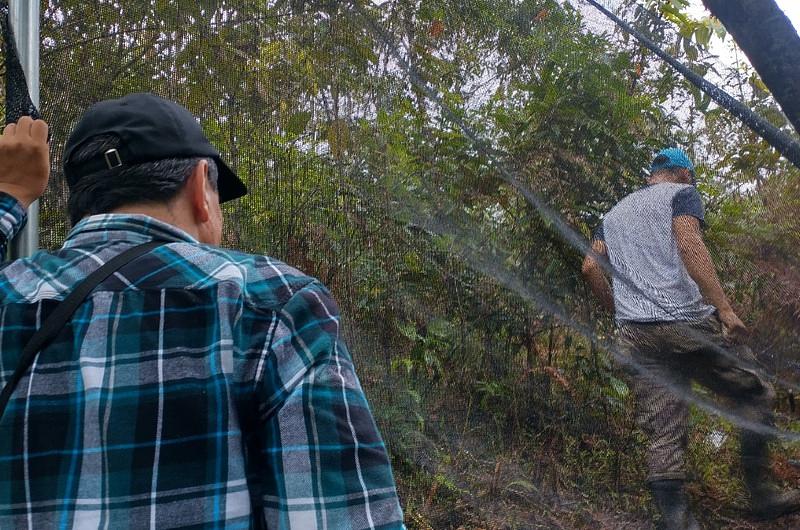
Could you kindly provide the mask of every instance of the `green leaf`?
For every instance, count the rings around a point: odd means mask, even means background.
[[[422,261],[420,257],[417,253],[413,251],[409,251],[404,255],[403,260],[404,263],[409,272],[415,273],[419,273],[423,272]]]
[[[695,31],[695,36],[696,40],[701,46],[705,47],[709,44],[712,34],[712,30],[707,26],[699,26]]]
[[[702,100],[698,106],[698,110],[702,112],[706,112],[712,102],[713,101],[711,97],[706,94],[703,94]]]
[[[302,111],[301,112],[297,112],[291,115],[286,124],[285,129],[287,132],[293,135],[300,135],[305,129],[312,116],[312,112]]]
[[[539,492],[538,488],[532,483],[528,481],[522,479],[518,479],[509,483],[506,488],[519,487],[529,492]]]
[[[625,382],[617,378],[612,376],[609,381],[611,387],[618,398],[623,399],[628,396],[630,392],[629,388]]]
[[[401,322],[397,324],[398,329],[403,336],[414,341],[417,341],[421,339],[416,330],[416,328],[413,323]]]
[[[693,45],[690,39],[686,38],[683,41],[683,46],[688,58],[692,61],[696,61],[699,56],[699,52],[697,48]]]

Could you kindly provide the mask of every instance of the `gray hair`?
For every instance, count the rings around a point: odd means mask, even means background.
[[[191,157],[189,158],[174,158],[142,163],[116,170],[105,170],[82,176],[70,189],[68,204],[68,214],[73,225],[86,216],[110,212],[125,205],[140,203],[164,204],[176,197],[197,165],[204,159],[209,163],[208,178],[213,189],[217,190],[218,168],[213,159],[204,157]],[[113,135],[99,135],[81,146],[72,154],[71,161],[75,163],[81,163],[119,146],[119,139]]]

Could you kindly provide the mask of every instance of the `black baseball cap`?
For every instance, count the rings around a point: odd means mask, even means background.
[[[187,109],[174,102],[150,93],[133,93],[120,98],[102,101],[91,106],[83,116],[70,135],[65,145],[63,163],[67,183],[71,187],[82,177],[102,170],[122,168],[136,164],[174,158],[209,157],[215,161],[219,169],[218,188],[221,203],[241,197],[247,193],[247,187],[220,157],[220,153],[205,136],[199,123]],[[71,158],[76,149],[94,137],[107,134],[115,135],[121,140],[118,147],[78,164],[72,163]]]

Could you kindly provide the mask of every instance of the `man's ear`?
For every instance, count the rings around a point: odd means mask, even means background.
[[[186,183],[186,192],[191,205],[193,214],[197,223],[203,223],[209,220],[210,214],[210,203],[209,198],[211,190],[210,184],[208,180],[208,162],[202,159],[194,168]]]

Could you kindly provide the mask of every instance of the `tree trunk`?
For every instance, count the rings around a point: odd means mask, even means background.
[[[702,0],[711,13],[720,20],[747,56],[751,63],[773,95],[794,128],[800,133],[800,50],[800,36],[788,18],[773,0]]]

